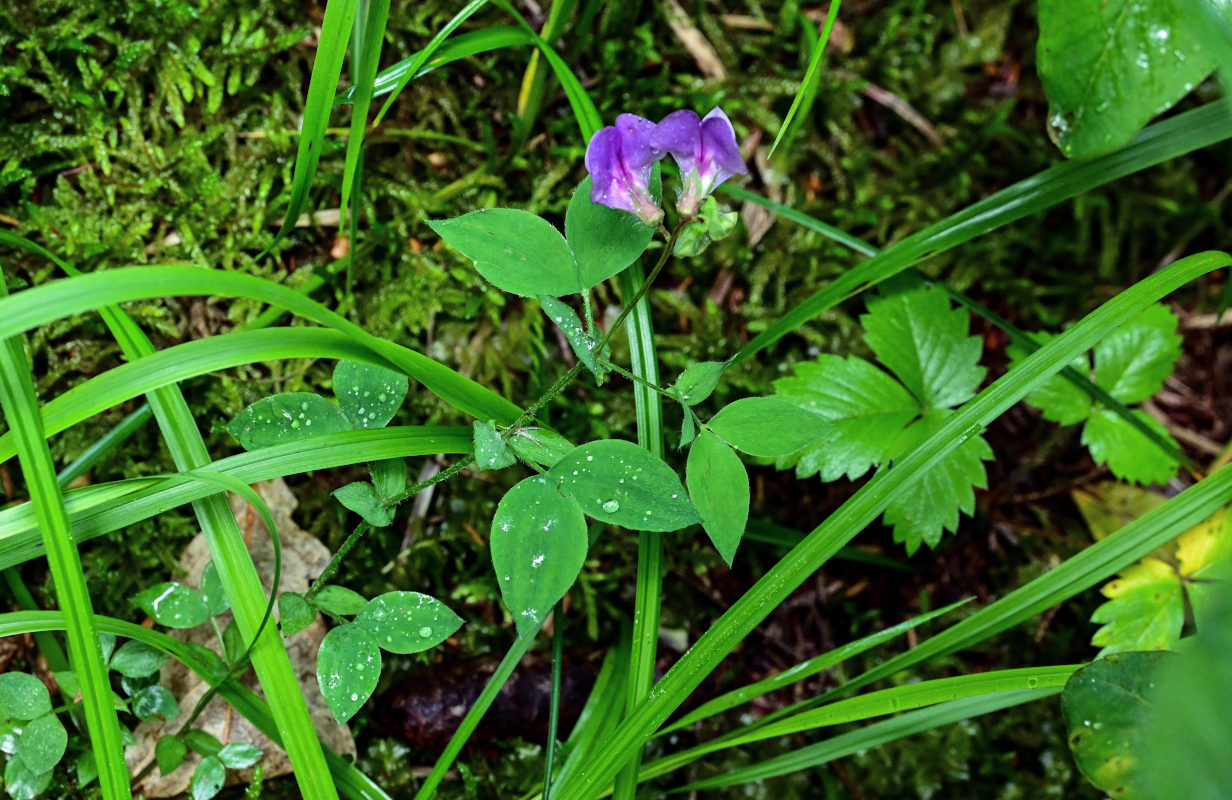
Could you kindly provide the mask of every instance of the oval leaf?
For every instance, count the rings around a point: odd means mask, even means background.
[[[234,436],[245,449],[252,450],[282,443],[301,440],[316,435],[352,430],[352,425],[336,405],[315,394],[303,392],[281,394],[259,400],[240,413],[225,429]]]
[[[243,769],[253,766],[261,760],[263,753],[259,748],[251,744],[242,742],[233,742],[226,745],[218,752],[217,757],[227,767],[233,769]]]
[[[218,794],[222,787],[225,780],[225,767],[215,755],[205,757],[197,766],[190,782],[190,792],[191,800],[210,800]]]
[[[182,764],[187,752],[187,746],[182,739],[177,736],[163,736],[157,742],[155,749],[155,756],[159,771],[164,776],[175,770]]]
[[[519,457],[526,461],[550,469],[577,446],[558,433],[549,429],[537,428],[520,428],[510,437],[508,444]]]
[[[646,249],[654,235],[654,228],[643,223],[636,215],[591,202],[592,179],[588,176],[581,183],[571,199],[566,211],[565,231],[584,288],[588,289],[617,274],[634,262]],[[657,201],[661,193],[659,172],[656,167],[650,185],[651,192]]]
[[[393,418],[407,394],[409,382],[404,374],[366,363],[346,361],[339,361],[333,373],[333,386],[341,411],[356,429],[384,427]]]
[[[821,417],[784,401],[766,397],[751,397],[738,400],[726,406],[711,419],[707,427],[723,441],[740,451],[754,456],[773,457],[789,455],[825,435],[830,428]]]
[[[683,371],[673,387],[681,400],[691,406],[698,404],[708,398],[716,387],[726,367],[726,362],[696,362]]]
[[[50,712],[52,707],[48,690],[42,682],[33,675],[17,672],[7,672],[0,675],[0,717],[22,720],[34,719]]]
[[[203,623],[210,617],[210,610],[201,594],[195,590],[181,584],[170,582],[165,582],[151,586],[132,597],[130,602],[139,607],[158,623],[171,628],[191,628]]]
[[[578,293],[582,290],[572,254],[563,236],[549,223],[536,215],[517,209],[500,208],[473,212],[450,219],[429,222],[429,226],[451,246],[472,260],[483,277],[502,290],[524,296],[546,295],[557,296]]]
[[[393,653],[408,654],[419,652],[438,645],[460,628],[463,620],[444,604],[431,596],[409,591],[395,591],[378,596],[367,603],[355,617],[355,624],[369,633],[381,648]]]
[[[32,772],[41,773],[51,770],[61,759],[66,751],[67,741],[67,732],[58,718],[53,714],[46,714],[35,719],[25,726],[17,742],[14,757],[20,759]]]
[[[167,720],[174,719],[180,713],[180,708],[173,694],[163,686],[157,684],[141,688],[131,698],[133,714],[144,721],[153,721],[158,719]]]
[[[302,594],[289,592],[285,592],[278,596],[278,606],[280,625],[284,636],[290,636],[308,627],[314,620],[316,616],[316,610],[307,602]]]
[[[365,703],[375,689],[381,670],[380,650],[372,635],[357,625],[347,623],[330,630],[324,638],[319,649],[317,671],[318,683],[327,705],[339,724],[345,724]]]
[[[212,560],[207,565],[202,573],[201,584],[201,594],[210,615],[214,616],[224,613],[230,606],[214,563]]]
[[[311,602],[313,606],[327,613],[337,616],[352,616],[360,612],[367,603],[367,599],[355,591],[339,585],[326,585],[315,594]]]
[[[680,529],[701,521],[677,475],[664,461],[634,443],[621,440],[601,440],[579,446],[547,473],[557,481],[562,493],[577,500],[586,515],[633,530],[666,532]]]
[[[142,642],[136,641],[129,641],[117,649],[109,665],[111,669],[126,677],[142,677],[150,675],[158,671],[169,658],[166,653]]]
[[[375,528],[381,528],[390,525],[392,521],[394,509],[386,507],[382,499],[378,497],[375,488],[371,483],[357,482],[339,488],[333,492],[333,496],[345,507],[361,516],[368,524]]]
[[[520,482],[507,492],[500,502],[493,520],[490,543],[493,563],[504,600],[512,615],[520,636],[533,635],[555,605],[574,583],[584,563],[588,546],[587,526],[582,509],[574,498],[562,496],[556,486],[544,476],[534,476]]]
[[[748,519],[750,500],[750,488],[746,468],[733,450],[711,433],[702,431],[692,444],[687,461],[686,480],[691,498],[701,517],[703,526],[718,551],[728,565],[732,564]]]

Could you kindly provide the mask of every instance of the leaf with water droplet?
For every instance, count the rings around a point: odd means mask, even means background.
[[[395,591],[383,594],[367,602],[355,617],[355,624],[369,632],[382,649],[393,653],[409,654],[426,650],[439,644],[458,630],[464,622],[449,607],[431,596],[411,591]],[[426,637],[420,633],[424,627],[431,628],[432,634]]]
[[[481,469],[494,470],[505,468],[515,463],[516,459],[514,453],[503,438],[493,422],[476,420],[473,424],[473,439],[476,463]]]
[[[52,709],[49,693],[44,684],[33,675],[19,672],[5,672],[0,675],[0,717],[18,720],[27,720],[49,713]]]
[[[204,623],[210,616],[210,610],[201,594],[192,588],[173,582],[165,582],[151,586],[132,597],[130,601],[144,611],[159,624],[173,628],[190,628]]]
[[[558,433],[549,429],[531,427],[519,429],[509,438],[508,443],[517,456],[528,462],[547,468],[551,468],[576,447],[574,444]]]
[[[574,310],[563,302],[547,295],[539,295],[539,300],[545,313],[562,332],[575,355],[596,378],[596,383],[601,385],[608,370],[599,364],[599,358],[606,358],[611,350],[605,345],[602,352],[596,352],[597,340],[586,331]]]
[[[535,476],[521,481],[509,490],[501,500],[493,519],[490,540],[493,566],[498,576],[508,576],[508,580],[498,581],[506,605],[509,609],[520,636],[533,636],[556,603],[574,583],[584,563],[588,546],[587,528],[582,508],[574,498],[562,496],[555,483],[542,476]]]
[[[740,451],[751,455],[767,457],[787,456],[825,435],[831,428],[821,417],[785,401],[768,397],[751,397],[738,400],[726,406],[710,420],[707,427],[723,441]]]
[[[341,487],[333,492],[333,496],[345,507],[358,514],[370,525],[376,528],[386,527],[392,523],[394,509],[386,507],[383,501],[378,495],[373,485],[365,482],[357,482]]]
[[[333,372],[333,387],[341,410],[356,429],[383,428],[393,417],[401,405],[408,391],[408,379],[404,374],[366,363],[339,360]]]
[[[749,514],[750,490],[747,473],[742,462],[732,449],[711,433],[702,430],[690,449],[686,470],[686,481],[692,501],[701,516],[703,526],[718,551],[729,566],[733,563],[735,553],[743,535]]]
[[[313,436],[352,430],[352,425],[338,407],[320,396],[302,391],[276,395],[259,400],[240,413],[225,429],[234,436],[245,449],[252,450],[277,444],[302,440]]]
[[[678,378],[673,388],[680,400],[691,406],[696,405],[706,399],[712,394],[726,367],[726,362],[718,362],[709,361],[694,363],[684,370]]]
[[[372,694],[379,678],[381,661],[380,649],[372,634],[359,625],[347,623],[330,630],[323,639],[318,654],[317,677],[323,698],[337,721],[342,725],[353,716]],[[364,670],[355,669],[362,663]]]
[[[551,469],[548,474],[556,482],[563,494],[574,497],[588,516],[630,529],[663,532],[676,530],[701,521],[677,475],[664,461],[636,444],[621,440],[599,440],[578,447]]]
[[[202,574],[201,583],[201,594],[211,616],[216,616],[223,613],[230,607],[214,562],[211,560],[206,566]]]

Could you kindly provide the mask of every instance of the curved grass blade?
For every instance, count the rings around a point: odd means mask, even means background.
[[[656,690],[609,736],[608,746],[560,790],[569,797],[592,798],[610,782],[628,758],[632,756],[709,672],[776,606],[839,549],[874,520],[914,480],[1040,384],[1133,315],[1194,278],[1232,263],[1232,258],[1223,253],[1203,253],[1184,258],[1126,290],[1017,365],[953,414],[937,431],[892,468],[881,471],[810,534],[717,620],[656,686]],[[1232,471],[1224,470],[1183,494],[1184,519],[1194,524],[1215,509],[1211,501],[1226,497],[1232,481]]]
[[[802,80],[800,90],[796,93],[791,106],[767,155],[772,156],[779,145],[789,133],[795,134],[797,115],[806,115],[816,96],[818,78],[827,45],[835,23],[840,6],[840,0],[831,0],[828,12],[820,36],[815,38],[808,32],[812,47],[810,61]],[[803,23],[807,26],[811,24],[806,18]]]

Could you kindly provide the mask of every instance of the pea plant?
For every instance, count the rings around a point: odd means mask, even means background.
[[[88,275],[31,240],[0,230],[0,242],[47,258],[67,276],[10,294],[0,281],[0,400],[9,429],[0,439],[0,461],[17,456],[30,501],[0,510],[0,568],[46,558],[59,611],[24,610],[0,615],[0,634],[36,634],[60,687],[61,707],[33,675],[0,674],[0,748],[6,753],[5,790],[20,800],[40,796],[65,758],[108,800],[131,797],[129,718],[176,723],[156,746],[155,768],[167,774],[197,752],[192,797],[212,798],[232,770],[256,767],[261,753],[204,734],[158,679],[169,658],[183,663],[287,754],[304,798],[388,798],[386,790],[321,742],[283,640],[323,614],[332,624],[316,655],[317,687],[337,724],[353,719],[375,691],[386,654],[415,654],[440,645],[467,621],[444,601],[416,591],[390,591],[368,599],[343,586],[349,556],[371,532],[392,526],[403,503],[434,484],[509,469],[512,485],[497,504],[488,535],[494,582],[507,609],[513,643],[415,796],[433,796],[487,710],[580,576],[598,530],[636,537],[638,559],[630,635],[605,660],[580,722],[562,743],[554,711],[546,743],[542,798],[636,797],[640,787],[723,750],[808,733],[816,742],[673,790],[709,791],[802,770],[948,723],[1060,695],[1076,762],[1093,784],[1119,797],[1212,796],[1227,785],[1226,758],[1194,762],[1194,730],[1232,741],[1219,698],[1227,696],[1228,586],[1232,476],[1225,459],[1197,466],[1140,407],[1169,375],[1181,351],[1175,315],[1160,301],[1189,282],[1232,265],[1226,252],[1195,252],[1135,283],[1061,332],[1023,332],[915,267],[934,256],[1122,177],[1229,139],[1232,110],[1217,101],[1142,128],[1218,67],[1232,65],[1226,9],[1192,0],[1210,35],[1163,1],[1119,5],[1041,2],[1040,73],[1054,106],[1050,128],[1067,160],[882,249],[734,184],[749,171],[725,111],[676,109],[656,122],[628,112],[609,126],[554,47],[505,3],[494,3],[516,20],[499,41],[534,47],[564,89],[585,146],[585,176],[568,199],[562,227],[520,208],[490,208],[428,223],[442,242],[494,286],[544,313],[575,359],[539,397],[511,400],[429,356],[373,334],[297,289],[246,274],[181,265],[115,267]],[[934,610],[677,713],[690,695],[789,594],[880,518],[909,555],[955,532],[996,456],[983,431],[1021,400],[1060,426],[1083,425],[1082,444],[1118,479],[1148,485],[1186,476],[1184,487],[1049,570],[832,689],[678,750],[669,734],[827,670],[952,613],[958,605]],[[697,361],[674,375],[661,375],[647,293],[671,260],[700,258],[739,226],[724,197],[754,201],[867,257],[775,320],[724,361]],[[705,534],[724,563],[737,563],[750,512],[749,464],[795,470],[801,481],[863,480],[857,489],[717,617],[659,680],[655,678],[666,538]],[[390,95],[375,122],[416,75],[494,45],[492,32],[453,33],[486,3],[470,2],[419,53],[377,74],[389,4],[327,4],[282,234],[305,210],[333,105],[352,105],[341,205],[353,227],[364,131],[375,96]],[[232,491],[259,509],[278,549],[277,529],[251,483],[363,463],[371,479],[338,487],[333,496],[358,522],[307,592],[267,592],[224,495]],[[213,559],[199,589],[171,581],[152,584],[131,600],[159,626],[213,629],[215,650],[95,612],[77,546],[183,504],[191,505]],[[990,638],[1108,580],[1093,640],[1103,656],[1089,664],[1034,666],[962,674],[856,691]],[[68,489],[46,439],[108,408],[143,395],[175,464],[175,473]],[[335,361],[332,399],[304,391],[264,397],[221,425],[243,451],[214,460],[178,383],[243,364],[306,356]],[[871,357],[818,353],[756,395],[711,408],[719,383],[794,330],[861,293],[863,341]],[[86,311],[99,314],[127,361],[40,405],[22,334]],[[251,299],[314,324],[273,326],[275,314],[243,329],[158,350],[122,304],[178,296]],[[574,443],[550,426],[545,410],[579,379],[631,391],[638,423],[628,435]],[[472,424],[391,426],[414,382]],[[975,312],[1013,336],[1009,369],[993,377],[970,325]],[[405,458],[454,457],[438,475],[408,485]],[[612,281],[621,310],[610,322],[595,317],[593,291]],[[335,93],[358,15],[354,88]],[[559,698],[560,626],[554,626],[555,696]],[[784,136],[808,99],[801,92],[783,124]],[[264,698],[237,680],[251,667]],[[833,2],[821,35],[824,44],[841,5]],[[816,76],[825,49],[817,46],[806,77]],[[628,362],[615,359],[617,336],[628,342]],[[648,742],[659,739],[659,757],[643,760]],[[115,447],[130,426],[99,446]],[[834,735],[827,728],[868,723]]]

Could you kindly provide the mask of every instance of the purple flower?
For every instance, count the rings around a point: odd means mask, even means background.
[[[663,212],[651,195],[648,185],[653,164],[664,157],[664,153],[651,147],[651,137],[657,126],[648,120],[632,114],[622,114],[617,118],[615,126],[604,127],[592,136],[585,157],[585,165],[592,178],[591,202],[634,213],[647,225],[655,225],[663,218]]]
[[[692,110],[682,110],[671,113],[655,126],[650,138],[650,145],[654,150],[669,153],[674,157],[680,169],[683,185],[677,208],[683,217],[693,217],[697,212],[702,200],[721,183],[734,175],[748,172],[737,145],[734,130],[728,118],[717,106],[701,120]]]

